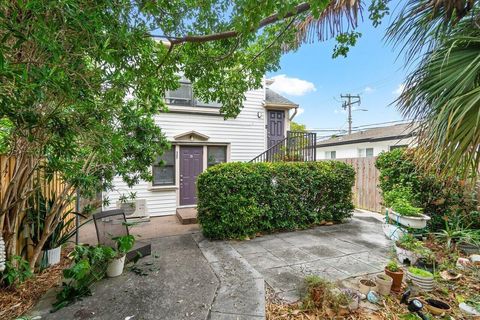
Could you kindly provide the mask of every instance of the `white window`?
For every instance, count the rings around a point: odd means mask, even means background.
[[[210,167],[217,164],[222,163],[227,161],[226,155],[227,153],[227,147],[225,146],[208,146],[207,149],[207,167]]]
[[[173,148],[164,152],[162,156],[157,157],[157,160],[153,166],[152,170],[153,172],[153,179],[152,184],[155,186],[168,186],[175,185],[175,147],[171,147]]]
[[[197,107],[216,107],[220,108],[221,104],[217,102],[213,101],[207,103],[196,98],[193,92],[193,86],[191,82],[186,79],[183,76],[180,82],[180,87],[175,90],[167,91],[165,94],[165,99],[167,104],[172,105],[184,106]]]
[[[358,157],[373,157],[374,155],[374,149],[372,148],[359,148],[358,151]]]
[[[336,151],[326,151],[325,154],[325,158],[328,159],[336,159]]]

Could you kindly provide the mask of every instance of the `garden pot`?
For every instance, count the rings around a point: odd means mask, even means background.
[[[427,309],[433,315],[438,316],[442,315],[450,310],[450,306],[446,303],[440,300],[432,299],[427,299],[424,303],[424,305]]]
[[[463,312],[469,315],[478,316],[480,316],[480,312],[477,310],[472,306],[464,302],[463,302],[459,304],[459,309]]]
[[[61,254],[61,246],[58,246],[58,247],[44,251],[44,255],[46,259],[46,267],[58,264],[60,262]]]
[[[387,238],[394,241],[398,241],[405,233],[405,230],[401,228],[398,226],[386,223],[385,222],[382,226],[383,230],[384,233]]]
[[[112,259],[108,264],[106,273],[108,277],[116,277],[121,275],[122,274],[125,262],[125,257],[127,256],[121,256],[123,257]]]
[[[431,218],[429,216],[422,214],[419,216],[404,216],[397,213],[390,208],[387,209],[388,218],[396,222],[397,223],[410,228],[419,229],[425,228],[427,223]]]
[[[434,281],[433,277],[424,277],[417,275],[414,274],[409,271],[407,271],[407,279],[411,280],[413,284],[423,291],[429,291],[433,290],[434,285]]]
[[[381,295],[385,296],[389,294],[390,293],[393,281],[393,278],[385,274],[378,274],[375,279],[377,287],[377,292]]]
[[[377,290],[377,286],[375,282],[371,280],[366,278],[363,278],[359,280],[359,291],[363,294],[367,295],[370,291],[375,291]]]
[[[420,256],[412,251],[407,250],[400,247],[398,247],[395,243],[395,248],[398,260],[403,264],[405,264],[414,265],[420,257]]]
[[[359,308],[359,304],[361,299],[361,295],[359,292],[349,289],[341,289],[341,291],[345,293],[350,299],[351,302],[348,305],[348,310],[353,311],[357,310]]]
[[[469,258],[473,265],[479,267],[480,267],[480,255],[476,254],[474,254],[469,257]]]
[[[401,292],[402,286],[402,282],[404,274],[403,270],[401,268],[400,271],[394,272],[391,271],[386,268],[385,269],[385,274],[389,276],[393,279],[391,290],[398,293],[399,292]]]

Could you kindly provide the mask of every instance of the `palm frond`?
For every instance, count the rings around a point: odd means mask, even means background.
[[[296,25],[297,32],[296,35],[296,45],[298,46],[303,43],[312,43],[315,41],[325,41],[339,34],[350,30],[356,27],[360,16],[361,19],[362,7],[361,0],[332,0],[327,6],[319,15],[318,17],[310,13]]]
[[[472,26],[470,22],[464,20],[456,27],[454,32],[433,51],[425,54],[423,62],[417,70],[408,79],[405,89],[399,98],[398,105],[404,116],[416,119],[422,119],[420,134],[417,139],[421,152],[417,153],[421,164],[433,168],[438,172],[447,175],[455,175],[459,174],[464,178],[477,176],[480,162],[480,29]]]
[[[459,22],[466,18],[470,18],[475,14],[473,9],[478,7],[479,1],[475,0],[408,0],[387,31],[386,40],[391,43],[396,47],[400,47],[400,52],[405,54],[407,64],[418,58],[421,52],[432,50],[438,42],[445,38]]]

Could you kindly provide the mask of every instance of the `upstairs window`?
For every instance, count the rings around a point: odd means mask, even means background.
[[[153,180],[152,184],[155,186],[171,186],[175,185],[175,147],[172,147],[172,149],[164,152],[162,156],[157,157],[157,160],[153,166]]]
[[[325,154],[325,159],[336,159],[336,151],[326,151]]]
[[[372,148],[361,148],[359,149],[358,150],[358,157],[373,157],[374,155],[374,149]]]
[[[225,146],[208,146],[207,149],[207,167],[210,167],[217,164],[226,162],[227,160],[227,147]]]
[[[205,102],[195,98],[193,91],[193,86],[191,82],[184,78],[182,78],[180,82],[180,87],[175,90],[171,90],[166,92],[165,97],[166,103],[169,105],[181,106],[200,107],[211,107],[220,108],[221,104],[217,102]]]

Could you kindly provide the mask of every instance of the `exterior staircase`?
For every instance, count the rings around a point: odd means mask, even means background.
[[[316,133],[304,132],[299,132],[287,131],[287,137],[275,144],[249,162],[277,162],[286,161],[284,162],[293,161],[303,162],[310,161],[316,161]]]

